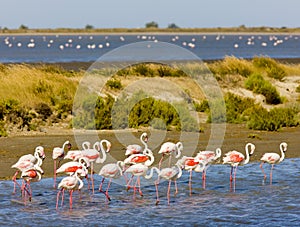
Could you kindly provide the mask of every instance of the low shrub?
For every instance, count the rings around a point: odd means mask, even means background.
[[[299,125],[299,123],[297,119],[297,113],[300,111],[296,108],[274,108],[269,111],[260,106],[256,106],[250,110],[249,111],[249,119],[247,122],[247,127],[250,129],[260,130],[273,131],[278,131],[280,128],[285,127],[290,127]]]
[[[275,60],[268,57],[254,57],[252,61],[254,66],[261,69],[265,70],[265,71],[267,75],[268,76],[275,79],[282,80],[287,74],[283,66],[282,66]]]
[[[112,89],[116,89],[118,90],[122,88],[122,84],[120,80],[115,78],[111,78],[113,79],[108,80],[106,84],[107,84],[108,87]]]
[[[266,103],[269,104],[278,104],[282,102],[281,98],[278,92],[274,86],[268,81],[264,79],[262,75],[257,73],[253,73],[245,82],[245,87],[250,90],[251,90],[255,93],[264,95],[266,99]]]
[[[222,61],[221,61],[211,64],[209,67],[213,74],[222,75],[236,75],[236,74],[240,75],[244,77],[247,77],[254,72],[253,71],[251,64],[248,61],[240,59],[233,57],[227,57]]]

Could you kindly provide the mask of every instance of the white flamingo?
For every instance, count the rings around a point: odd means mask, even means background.
[[[254,153],[255,147],[255,145],[251,143],[248,143],[245,145],[246,157],[241,153],[237,151],[234,150],[229,152],[225,154],[225,157],[223,157],[223,164],[229,164],[231,165],[230,180],[230,187],[232,190],[232,180],[234,183],[233,187],[235,191],[235,183],[237,168],[238,165],[245,165],[249,162],[250,158],[250,156]],[[249,150],[249,146],[250,148],[250,153]],[[234,174],[233,178],[232,175],[232,174]]]
[[[219,159],[220,158],[222,153],[220,148],[217,148],[216,151],[201,151],[197,153],[196,158],[203,161],[205,165],[205,167],[202,173],[202,181],[203,187],[205,190],[206,184],[206,172],[211,163],[212,163]]]
[[[25,155],[21,156],[17,162],[10,167],[12,168],[16,168],[17,170],[12,179],[14,183],[14,186],[13,195],[16,191],[16,185],[18,184],[16,180],[18,173],[30,168],[35,168],[42,173],[43,173],[43,170],[39,167],[43,164],[42,163],[46,156],[45,155],[44,148],[41,146],[37,146],[35,149],[34,155],[30,154]]]
[[[58,162],[58,166],[60,166],[60,161],[64,158],[65,152],[65,147],[66,145],[69,151],[71,147],[70,141],[69,143],[68,139],[67,141],[65,141],[62,147],[54,147],[53,150],[52,157],[54,161],[54,189],[56,186],[56,174],[57,164],[57,160],[59,160]]]
[[[116,162],[118,163],[109,163],[103,166],[100,171],[99,174],[99,175],[103,177],[102,180],[102,181],[99,187],[99,191],[105,194],[106,198],[110,201],[110,197],[108,193],[112,179],[116,179],[123,175],[123,170],[125,165],[124,162],[120,161]],[[102,190],[103,184],[105,180],[105,178],[110,178],[109,182],[108,183],[107,188],[105,192]]]
[[[70,195],[69,202],[70,209],[72,209],[73,200],[72,197],[74,190],[80,190],[83,186],[83,182],[80,178],[79,175],[82,175],[82,172],[79,168],[72,176],[68,176],[62,179],[60,183],[58,185],[58,189],[60,189],[57,194],[56,207],[56,209],[58,209],[58,205],[60,193],[62,192],[62,200],[61,204],[63,204],[64,192],[65,190],[69,190]]]
[[[169,167],[171,163],[171,155],[174,154],[175,154],[175,158],[177,158],[178,159],[181,155],[181,153],[183,149],[183,144],[180,142],[175,143],[177,144],[170,142],[166,142],[162,144],[160,150],[159,149],[158,154],[162,154],[162,156],[159,162],[159,168],[160,170],[161,163],[165,155],[169,155]]]
[[[264,179],[263,181],[265,182],[267,177],[263,169],[263,164],[267,162],[267,163],[271,164],[270,177],[270,184],[272,184],[272,171],[274,167],[274,164],[278,164],[283,161],[285,157],[285,153],[287,150],[287,143],[283,142],[282,142],[279,147],[280,147],[281,157],[279,154],[275,153],[265,153],[260,160],[262,161],[260,165],[260,167],[264,175]]]
[[[146,149],[148,147],[147,144],[148,140],[148,136],[146,132],[145,132],[141,134],[140,139],[141,142],[144,146],[144,148],[141,146],[137,144],[132,144],[127,146],[126,149],[125,154],[126,156],[134,154],[141,154],[145,148]]]

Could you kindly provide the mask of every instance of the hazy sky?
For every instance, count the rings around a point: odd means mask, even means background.
[[[88,24],[98,28],[133,28],[144,27],[147,22],[156,21],[160,27],[167,27],[169,23],[174,23],[180,27],[227,27],[244,25],[248,27],[257,26],[284,27],[300,27],[300,0],[286,0],[282,1],[268,0],[179,0],[149,0],[147,1],[139,0],[52,0],[0,0],[0,27],[17,28],[22,24],[30,28],[83,28]]]

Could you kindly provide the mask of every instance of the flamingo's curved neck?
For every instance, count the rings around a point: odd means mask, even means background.
[[[143,133],[140,138],[141,143],[144,145],[144,150],[148,149],[148,145],[147,144],[143,138],[147,136],[147,134]]]
[[[77,183],[78,181],[79,183],[78,189],[80,190],[83,186],[83,182],[78,176],[76,172],[75,177],[77,179]]]
[[[216,149],[216,154],[215,159],[217,159],[221,157],[221,149],[219,148]]]
[[[153,152],[150,153],[149,151],[149,154],[147,154],[150,159],[145,162],[146,167],[147,166],[151,166],[153,164],[154,160],[154,157],[151,153]]]
[[[177,153],[175,157],[175,158],[179,158],[181,155],[181,151],[183,148],[183,146],[181,142],[177,142],[179,143],[176,143]]]
[[[285,157],[285,153],[283,152],[285,152],[284,148],[284,144],[281,143],[280,146],[281,156],[279,162],[283,161]]]
[[[249,153],[248,146],[250,146],[250,144],[246,144],[245,148],[246,154],[246,158],[244,162],[244,164],[246,164],[250,161],[250,157]]]
[[[176,165],[178,168],[179,174],[178,172],[177,178],[180,178],[182,175],[182,167],[181,169],[180,164],[176,164]]]
[[[122,161],[118,161],[117,164],[118,169],[121,174],[122,176],[123,174],[123,170],[124,162]]]
[[[102,158],[99,159],[99,162],[102,163],[105,161],[107,156],[106,153],[107,152],[109,151],[109,141],[105,140],[101,140],[100,143],[100,149],[99,153],[100,151],[102,155]],[[106,143],[107,149],[104,148],[103,143]]]
[[[157,167],[152,167],[150,171],[149,175],[145,175],[145,177],[144,175],[145,179],[151,179],[153,176],[154,169],[159,175],[160,171]]]

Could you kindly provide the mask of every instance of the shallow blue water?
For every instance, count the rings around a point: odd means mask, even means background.
[[[213,165],[208,168],[206,189],[202,189],[201,174],[193,173],[193,195],[189,195],[188,181],[189,175],[186,171],[178,181],[179,193],[174,197],[174,188],[172,183],[171,194],[171,202],[169,206],[166,198],[167,182],[161,182],[159,186],[160,203],[156,205],[155,188],[151,181],[142,180],[143,198],[138,195],[134,198],[132,190],[126,191],[124,186],[113,182],[110,191],[111,201],[107,203],[104,195],[96,191],[94,195],[87,188],[86,181],[80,199],[78,191],[74,193],[73,210],[69,210],[68,193],[65,193],[65,201],[63,206],[55,209],[57,192],[53,187],[53,178],[48,178],[32,184],[33,196],[32,201],[24,205],[19,194],[12,195],[13,185],[12,181],[0,181],[0,205],[1,209],[0,218],[0,226],[38,226],[73,226],[77,225],[84,226],[164,226],[168,224],[179,226],[235,226],[239,225],[256,226],[297,226],[300,222],[300,199],[299,195],[300,189],[300,159],[286,159],[274,168],[272,186],[268,181],[263,185],[262,180],[262,175],[258,162],[250,163],[245,166],[238,167],[235,191],[231,191],[229,185],[229,177],[230,167],[223,165]],[[100,176],[95,175],[96,189],[101,181]],[[270,169],[269,165],[265,163],[265,169],[268,175]]]
[[[245,58],[251,58],[257,55],[266,55],[273,58],[300,58],[300,35],[247,35],[209,34],[200,34],[178,35],[174,34],[170,35],[142,35],[43,35],[22,35],[14,36],[10,35],[4,36],[0,36],[0,62],[66,62],[79,61],[86,62],[95,61],[104,54],[120,46],[141,41],[166,42],[174,44],[189,50],[203,60],[210,59],[221,59],[228,55]],[[165,60],[175,60],[173,59],[162,59]],[[125,59],[116,59],[120,61]]]

